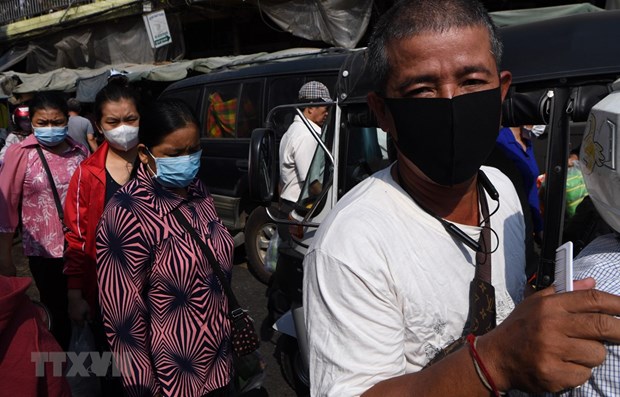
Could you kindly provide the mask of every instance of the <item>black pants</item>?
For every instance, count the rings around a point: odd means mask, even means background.
[[[288,219],[290,213],[295,207],[295,203],[284,199],[280,199],[279,204],[279,210],[278,214],[280,218],[284,219]],[[289,244],[290,246],[291,237],[288,224],[278,224],[278,232],[279,236],[282,240],[281,244]]]
[[[111,351],[105,332],[100,306],[97,304],[96,308],[91,315],[92,319],[90,323],[90,327],[93,334],[96,349],[100,354]],[[116,376],[111,365],[109,365],[106,375],[99,378],[101,387],[102,397],[115,397],[124,395],[123,388],[122,379],[120,376]]]
[[[40,300],[48,309],[52,318],[52,328],[51,332],[63,350],[67,350],[69,345],[71,330],[71,325],[68,313],[67,282],[66,276],[63,273],[64,262],[62,258],[48,258],[32,256],[28,257],[30,270],[40,294]]]
[[[268,298],[267,308],[268,308],[267,324],[269,327],[290,309],[290,302],[282,290],[282,275],[284,265],[281,259],[283,255],[279,254],[276,270],[270,279],[266,294]],[[281,240],[280,245],[278,250],[292,249],[292,239],[288,224],[278,224],[278,233]],[[295,207],[295,203],[284,199],[280,199],[279,204],[279,218],[288,219],[290,213]]]

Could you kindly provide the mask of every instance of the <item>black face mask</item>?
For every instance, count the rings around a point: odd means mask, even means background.
[[[386,98],[385,102],[392,115],[398,137],[397,146],[400,152],[417,166],[430,179],[443,186],[450,186],[464,182],[473,177],[494,148],[500,127],[501,105],[501,92],[499,88],[457,96],[451,99],[441,98]]]

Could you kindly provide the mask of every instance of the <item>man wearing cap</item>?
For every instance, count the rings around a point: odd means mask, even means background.
[[[312,160],[318,144],[307,126],[311,126],[317,134],[321,135],[321,129],[328,115],[328,107],[320,104],[331,101],[329,91],[323,83],[316,81],[310,81],[303,85],[299,91],[298,98],[298,103],[317,103],[317,105],[310,106],[303,108],[303,121],[300,115],[296,115],[292,123],[283,136],[279,147],[280,169],[280,217],[287,219],[299,198],[311,165]],[[280,278],[277,271],[281,266],[277,265],[275,274],[271,279],[267,293],[268,299],[268,316],[264,324],[268,330],[275,321],[290,308],[290,303],[280,288]],[[278,231],[280,248],[287,246],[291,240],[287,224],[279,224]],[[313,195],[320,193],[321,185],[319,181],[315,181],[309,188],[309,193]]]
[[[308,128],[300,116],[296,115],[291,125],[282,138],[279,151],[280,162],[281,206],[292,208],[293,204],[297,201],[306,178],[317,144]],[[300,103],[321,103],[331,101],[329,91],[325,85],[317,81],[310,81],[302,86],[299,92],[298,99]],[[304,108],[303,115],[310,126],[320,135],[322,126],[326,119],[328,114],[327,106],[316,105]]]

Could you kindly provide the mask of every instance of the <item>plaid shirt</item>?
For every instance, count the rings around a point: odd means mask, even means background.
[[[620,294],[620,236],[613,234],[609,234],[600,237],[591,242],[578,256],[574,262],[574,280],[592,277],[596,280],[596,288],[612,294]],[[591,379],[580,387],[560,394],[558,396],[583,397],[620,396],[620,345],[605,343],[607,355],[603,364],[593,369]]]
[[[216,92],[208,96],[210,104],[207,113],[207,129],[208,137],[214,137],[219,138],[224,136],[235,137],[235,120],[237,104],[237,98],[233,98],[229,100],[224,101],[219,93]]]

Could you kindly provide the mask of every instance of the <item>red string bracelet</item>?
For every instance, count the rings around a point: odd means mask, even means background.
[[[476,371],[480,379],[487,389],[491,391],[495,397],[499,397],[506,394],[499,391],[483,363],[477,351],[476,347],[477,337],[473,334],[467,335],[467,340],[469,347],[470,353],[471,353]]]

